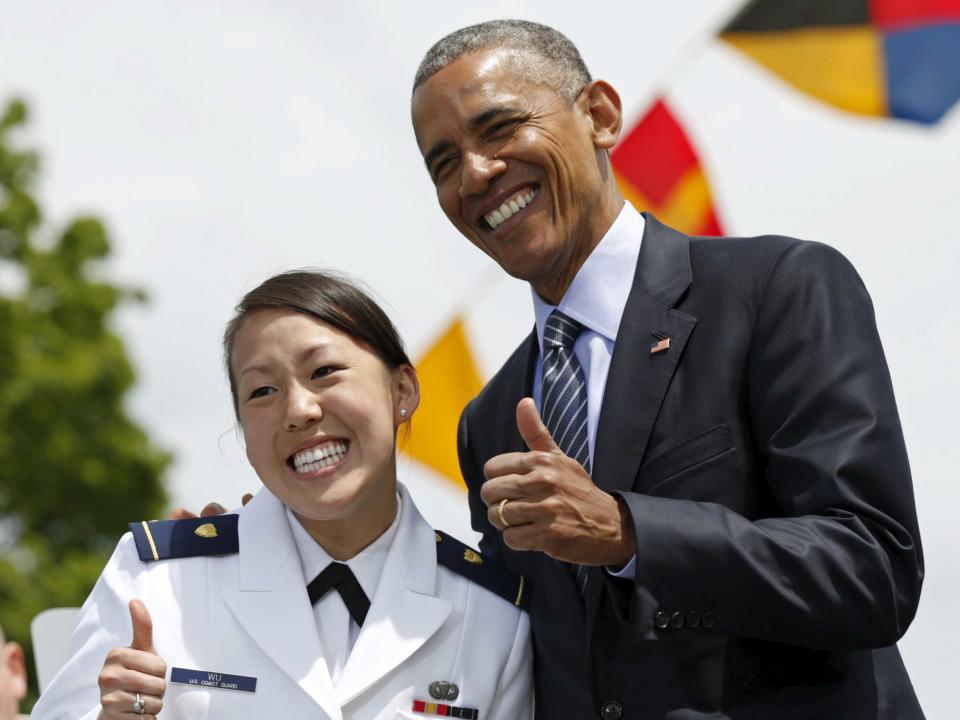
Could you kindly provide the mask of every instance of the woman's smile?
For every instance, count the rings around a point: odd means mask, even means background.
[[[291,455],[287,460],[287,465],[302,478],[312,478],[331,474],[345,460],[350,444],[348,440],[340,439],[325,439],[312,446],[298,451]]]

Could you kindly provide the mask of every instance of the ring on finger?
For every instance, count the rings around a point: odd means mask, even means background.
[[[505,519],[504,514],[504,507],[510,500],[509,498],[505,498],[498,504],[498,517],[504,529],[511,527],[511,524]]]
[[[136,698],[133,704],[133,712],[139,715],[143,715],[145,711],[145,703],[141,696],[140,692],[136,693]]]

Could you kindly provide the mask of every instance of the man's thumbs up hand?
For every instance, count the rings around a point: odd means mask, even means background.
[[[530,451],[501,454],[490,459],[484,465],[485,482],[480,489],[480,497],[487,506],[489,523],[503,532],[503,541],[514,550],[539,550],[557,559],[577,564],[623,566],[636,554],[632,521],[625,504],[596,486],[583,467],[559,448],[541,418],[532,398],[522,398],[516,409],[517,430]]]
[[[532,398],[523,398],[518,404],[516,411],[516,420],[518,429],[528,448],[532,451],[539,451],[559,454],[563,454],[562,450],[557,446],[548,429],[543,422]]]

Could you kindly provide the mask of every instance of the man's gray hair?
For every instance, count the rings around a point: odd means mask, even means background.
[[[575,45],[563,34],[550,27],[528,21],[507,19],[489,21],[463,28],[447,35],[429,49],[421,62],[416,74],[413,87],[414,91],[430,77],[465,55],[478,51],[500,47],[514,49],[531,56],[535,62],[523,62],[522,67],[532,80],[550,87],[572,102],[592,79],[588,69]]]

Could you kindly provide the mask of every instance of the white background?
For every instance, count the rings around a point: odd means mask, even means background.
[[[850,116],[810,101],[710,38],[741,2],[735,0],[599,3],[515,2],[459,3],[187,2],[0,0],[0,101],[20,94],[34,113],[27,140],[43,152],[42,204],[54,225],[81,211],[105,217],[115,246],[108,276],[149,290],[149,305],[125,309],[116,322],[140,376],[129,409],[177,459],[167,478],[173,501],[196,509],[212,498],[230,504],[258,484],[237,441],[219,355],[219,334],[239,295],[275,271],[306,265],[334,266],[371,284],[398,323],[414,358],[426,349],[457,307],[470,306],[469,324],[485,375],[491,373],[533,324],[528,289],[506,277],[449,226],[437,206],[408,122],[410,86],[419,58],[436,39],[460,26],[495,17],[519,17],[546,22],[567,33],[580,48],[595,76],[610,80],[622,93],[628,126],[664,88],[702,155],[726,231],[736,235],[774,232],[822,240],[840,248],[858,267],[873,295],[911,457],[928,572],[920,612],[900,647],[929,719],[953,717],[959,704],[956,593],[960,588],[952,516],[957,507],[955,416],[960,394],[952,361],[958,350],[955,283],[960,267],[956,235],[960,178],[960,111],[931,128]],[[456,489],[406,459],[400,471],[434,524],[469,538],[464,505]]]

